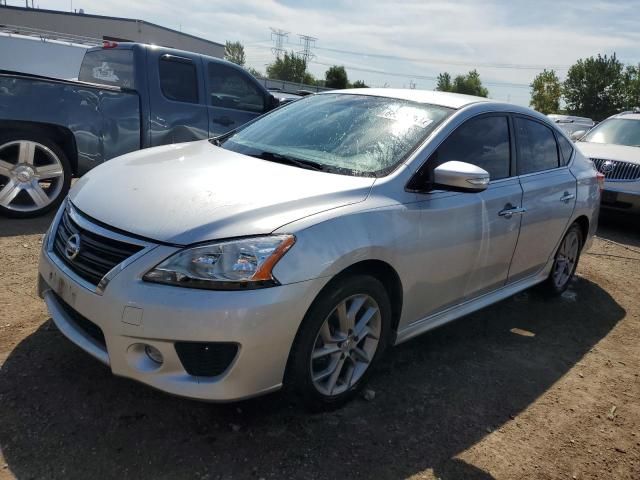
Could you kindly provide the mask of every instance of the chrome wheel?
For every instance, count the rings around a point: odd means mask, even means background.
[[[317,334],[310,362],[310,373],[314,387],[323,395],[331,396],[341,394],[357,383],[369,367],[378,349],[382,325],[381,315],[379,306],[373,298],[367,295],[362,294],[349,297],[337,305],[324,321]]]
[[[19,212],[33,212],[44,209],[56,200],[62,191],[64,184],[64,170],[62,162],[56,153],[43,144],[29,140],[16,140],[0,145],[0,206],[8,210]]]
[[[557,253],[552,273],[552,278],[555,286],[560,289],[569,281],[574,272],[578,259],[580,247],[580,239],[578,233],[574,230],[570,230],[562,242]]]

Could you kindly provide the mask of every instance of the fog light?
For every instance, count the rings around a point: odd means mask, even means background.
[[[148,357],[154,362],[158,364],[162,364],[163,362],[163,357],[160,351],[156,348],[150,345],[145,345],[145,352]]]

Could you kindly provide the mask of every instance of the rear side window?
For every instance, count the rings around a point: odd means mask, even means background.
[[[510,177],[510,142],[508,121],[506,116],[488,116],[469,120],[452,133],[438,149],[436,161],[438,165],[448,161],[460,161],[473,164],[489,172],[491,180],[495,180]]]
[[[561,155],[561,165],[567,165],[569,162],[573,153],[573,145],[565,137],[561,135],[557,135],[558,145],[560,149]]]
[[[159,72],[161,89],[164,96],[168,99],[181,102],[198,103],[198,92],[196,68],[191,60],[179,57],[166,55],[160,58],[159,65]]]
[[[559,167],[559,161],[558,150],[554,134],[551,129],[538,122],[520,117],[514,118],[516,132],[518,140],[518,174],[520,175],[553,169]]]
[[[78,77],[80,81],[123,87],[130,88],[135,88],[134,75],[134,58],[132,50],[110,49],[106,50],[99,50],[87,51],[83,59]]]
[[[209,87],[209,105],[259,113],[264,111],[264,104],[265,100],[263,92],[243,74],[235,68],[225,65],[211,62],[208,66]]]

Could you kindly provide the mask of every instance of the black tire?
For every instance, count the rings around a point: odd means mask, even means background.
[[[380,359],[389,343],[391,328],[391,306],[388,294],[381,282],[372,276],[359,274],[338,279],[328,285],[318,296],[306,314],[296,336],[289,359],[285,380],[285,388],[303,403],[308,408],[313,411],[331,410],[340,406],[354,397],[361,390]],[[340,303],[356,295],[366,295],[372,298],[377,304],[380,315],[380,333],[376,351],[367,368],[357,382],[340,394],[328,395],[321,393],[316,387],[312,379],[311,358],[321,328],[327,318]]]
[[[49,186],[56,185],[50,191],[49,203],[40,208],[34,203],[33,207],[26,205],[21,206],[22,210],[10,204],[11,208],[0,204],[0,215],[15,218],[31,218],[41,216],[50,211],[57,208],[66,196],[70,188],[72,176],[72,170],[69,160],[63,150],[53,141],[43,134],[32,132],[24,132],[17,131],[0,134],[0,149],[12,142],[23,141],[35,142],[49,149],[59,162],[62,167],[63,175],[49,181]],[[5,187],[9,180],[9,177],[5,177],[0,172],[0,191]]]
[[[548,277],[544,282],[540,284],[540,291],[547,296],[560,296],[568,287],[575,274],[578,265],[581,252],[584,244],[584,240],[582,230],[578,224],[575,223],[570,226],[562,240],[554,257],[554,262],[550,273]],[[570,269],[569,274],[565,281],[558,283],[554,277],[554,274],[559,264],[559,257],[561,257],[561,251],[564,244],[570,238],[577,238],[577,251],[573,265]]]

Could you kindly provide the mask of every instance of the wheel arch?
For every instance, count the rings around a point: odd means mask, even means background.
[[[16,135],[22,133],[41,135],[46,137],[57,145],[64,153],[69,161],[73,175],[77,174],[78,168],[78,158],[76,142],[72,131],[65,127],[53,124],[36,122],[0,120],[0,132],[4,135]]]

